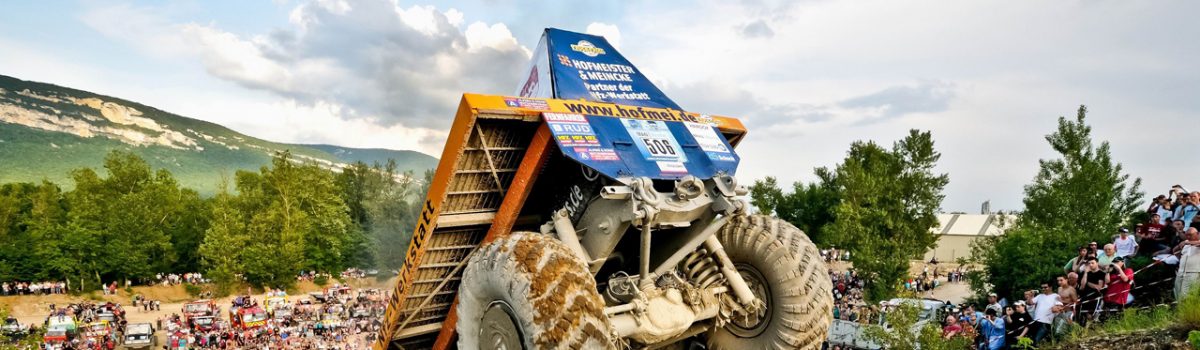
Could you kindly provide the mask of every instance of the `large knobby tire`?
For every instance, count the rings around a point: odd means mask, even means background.
[[[604,349],[613,347],[611,328],[603,310],[605,305],[597,290],[595,281],[584,262],[560,241],[542,234],[520,232],[487,244],[471,257],[465,270],[459,290],[458,319],[456,327],[459,338],[458,348],[466,350],[506,348],[511,349]]]
[[[717,236],[733,263],[758,297],[766,303],[766,310],[749,319],[735,319],[720,328],[711,331],[709,337],[710,349],[819,349],[826,338],[832,321],[832,288],[827,269],[816,247],[802,231],[780,219],[759,215],[739,215],[732,218]]]

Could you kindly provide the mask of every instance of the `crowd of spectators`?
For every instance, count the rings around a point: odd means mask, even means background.
[[[943,324],[943,337],[961,336],[973,339],[977,349],[999,350],[1015,346],[1020,338],[1028,338],[1035,346],[1063,333],[1072,326],[1083,326],[1121,312],[1132,303],[1136,272],[1126,264],[1135,256],[1148,256],[1154,258],[1154,265],[1174,265],[1179,263],[1181,255],[1200,245],[1200,191],[1190,193],[1176,185],[1168,194],[1156,197],[1147,209],[1148,222],[1137,224],[1133,233],[1126,228],[1118,228],[1109,243],[1089,242],[1077,248],[1077,254],[1062,265],[1062,274],[1040,285],[1039,289],[1026,291],[1011,304],[994,294],[989,295],[989,304],[982,313],[969,306],[961,312],[948,315]]]
[[[819,253],[822,258],[828,263],[838,261],[848,261],[850,258],[850,252],[847,250],[841,250],[835,247],[832,247],[828,249],[822,249]]]
[[[0,290],[4,296],[17,295],[37,295],[64,294],[68,291],[65,283],[60,281],[43,281],[41,282],[6,282],[0,283]]]
[[[334,296],[321,303],[303,299],[294,301],[290,315],[269,318],[265,325],[256,328],[232,327],[226,322],[219,322],[215,329],[205,330],[189,329],[181,315],[171,315],[159,321],[168,333],[166,349],[198,348],[203,349],[281,349],[361,350],[370,348],[381,325],[381,319],[386,309],[386,293],[378,290],[352,290],[352,292]],[[240,297],[238,307],[258,307],[258,300]],[[282,292],[272,292],[268,296],[281,296]]]
[[[172,273],[158,273],[155,277],[155,284],[158,284],[166,286],[175,285],[179,285],[184,283],[191,284],[201,284],[210,282],[209,280],[205,279],[201,273],[194,272],[180,274]]]
[[[877,311],[865,302],[864,295],[865,280],[859,278],[855,271],[849,270],[842,272],[829,271],[829,275],[833,286],[833,296],[834,300],[833,317],[839,320],[862,323],[871,323]]]

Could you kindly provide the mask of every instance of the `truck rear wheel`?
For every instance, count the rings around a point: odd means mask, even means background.
[[[546,235],[522,232],[488,243],[472,256],[464,272],[459,294],[457,329],[460,349],[603,349],[613,347],[611,328],[603,310],[605,305],[597,290],[595,281],[585,264],[561,242]]]
[[[832,288],[827,269],[816,247],[802,231],[783,220],[763,215],[740,215],[732,218],[716,236],[754,294],[766,304],[765,310],[745,317],[736,317],[723,327],[712,331],[708,337],[711,349],[819,349],[832,321]]]

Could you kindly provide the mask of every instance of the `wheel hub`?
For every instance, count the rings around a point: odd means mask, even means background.
[[[523,338],[519,326],[516,324],[511,306],[503,301],[493,301],[488,306],[481,320],[480,339],[479,345],[485,349],[508,350],[516,350],[523,349]]]
[[[733,315],[728,328],[731,333],[740,337],[749,338],[755,337],[764,332],[768,325],[772,310],[771,305],[771,293],[765,278],[758,269],[749,264],[735,264],[737,270],[755,296],[763,304],[756,310]]]

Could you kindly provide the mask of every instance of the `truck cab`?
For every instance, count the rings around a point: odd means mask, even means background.
[[[266,311],[257,306],[239,308],[236,314],[231,317],[233,327],[240,330],[249,330],[261,328],[265,326],[268,318]]]

